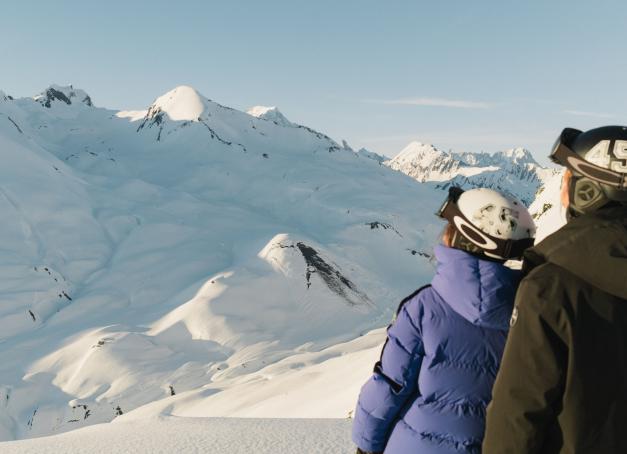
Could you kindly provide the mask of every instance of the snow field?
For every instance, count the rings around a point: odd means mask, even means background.
[[[444,153],[429,145],[413,144],[384,166],[382,157],[366,150],[355,151],[321,133],[288,120],[277,108],[255,107],[247,114],[210,101],[190,87],[179,87],[158,98],[145,110],[117,112],[94,106],[85,91],[55,85],[38,97],[10,100],[0,95],[0,204],[4,214],[0,234],[0,441],[39,437],[71,431],[68,435],[1,444],[0,449],[73,451],[82,443],[96,451],[107,446],[129,452],[198,452],[236,452],[226,446],[272,452],[339,452],[348,446],[348,418],[360,388],[370,373],[399,300],[433,277],[432,249],[444,224],[434,216],[449,184],[484,185],[512,191],[529,200],[546,180],[547,186],[532,208],[544,233],[560,224],[559,210],[555,210],[555,172],[540,168],[527,151],[515,149],[488,155]],[[224,416],[254,418],[338,418],[334,421],[268,421],[206,418]],[[77,431],[80,427],[112,421],[116,423]],[[178,444],[186,449],[164,450]]]
[[[292,419],[184,418],[168,417],[151,419],[95,425],[59,435],[0,444],[3,454],[121,454],[125,453],[144,454],[170,454],[174,453],[197,454],[278,454],[346,454],[353,453],[355,449],[350,440],[350,419],[312,419],[300,420]]]

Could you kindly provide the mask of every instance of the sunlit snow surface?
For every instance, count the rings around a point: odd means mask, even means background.
[[[189,87],[180,87],[162,96],[144,111],[117,112],[93,106],[85,91],[55,86],[36,99],[0,99],[0,205],[3,215],[0,232],[0,441],[56,434],[101,422],[161,417],[241,416],[245,417],[348,418],[360,387],[371,371],[395,308],[403,297],[430,280],[433,272],[432,247],[443,224],[433,215],[446,193],[434,183],[422,184],[382,164],[373,153],[357,153],[321,133],[281,118],[277,109],[257,109],[254,116],[213,103]],[[509,173],[497,181],[512,181]]]
[[[210,387],[198,399],[253,379],[271,364],[280,372],[295,372],[325,359],[308,357],[388,323],[400,299],[429,280],[433,267],[429,255],[442,223],[433,216],[442,194],[337,144],[322,133],[291,123],[285,126],[222,106],[182,87],[159,98],[141,119],[116,117],[116,112],[87,105],[71,94],[75,89],[55,90],[38,99],[3,99],[0,103],[0,203],[3,214],[0,236],[0,439],[24,438],[62,432],[90,424],[109,421],[144,404]],[[303,410],[305,414],[344,418],[352,408],[355,391],[372,365],[369,358],[346,399],[321,396],[342,404],[315,403],[329,412]],[[255,409],[256,415],[281,416],[273,410]],[[240,412],[224,407],[224,414]],[[279,364],[291,358],[289,366]]]
[[[565,210],[561,207],[560,194],[561,182],[563,173],[561,172],[554,172],[546,181],[533,203],[530,207],[530,211],[538,227],[536,234],[536,241],[540,241],[563,226],[566,220],[565,215]]]
[[[289,419],[188,418],[159,418],[97,425],[56,436],[0,444],[3,454],[119,454],[123,453],[146,454],[170,454],[174,453],[197,454],[278,454],[326,453],[341,454],[354,453],[355,448],[350,441],[350,420],[324,419],[293,420]]]

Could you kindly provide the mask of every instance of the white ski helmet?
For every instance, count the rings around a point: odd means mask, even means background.
[[[447,199],[437,214],[441,218],[447,219],[454,228],[455,234],[451,241],[451,246],[477,254],[482,254],[487,257],[499,260],[519,259],[527,248],[533,246],[535,234],[535,226],[532,218],[524,204],[515,198],[487,188],[479,188],[465,191],[458,187],[450,187]]]

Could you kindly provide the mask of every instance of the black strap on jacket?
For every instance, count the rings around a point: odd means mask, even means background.
[[[379,360],[375,364],[373,369],[373,373],[375,373],[382,377],[390,386],[398,394],[402,389],[402,385],[396,382],[382,372],[382,359],[385,348],[389,340],[389,336],[385,342],[381,350],[380,356]],[[388,325],[387,330],[391,327],[398,316],[402,310],[405,304],[411,300],[415,297],[422,291],[427,288],[431,287],[431,283],[418,289],[408,296],[403,299],[400,303],[395,314],[394,320]]]

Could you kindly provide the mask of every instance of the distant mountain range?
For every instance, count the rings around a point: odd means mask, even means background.
[[[447,152],[439,150],[432,145],[412,142],[396,156],[384,164],[390,167],[404,173],[421,182],[436,182],[437,186],[445,189],[452,185],[459,186],[463,188],[487,187],[502,191],[516,196],[528,205],[532,203],[539,189],[555,174],[555,170],[544,168],[537,163],[529,151],[522,148],[518,148],[492,153],[461,153]]]

